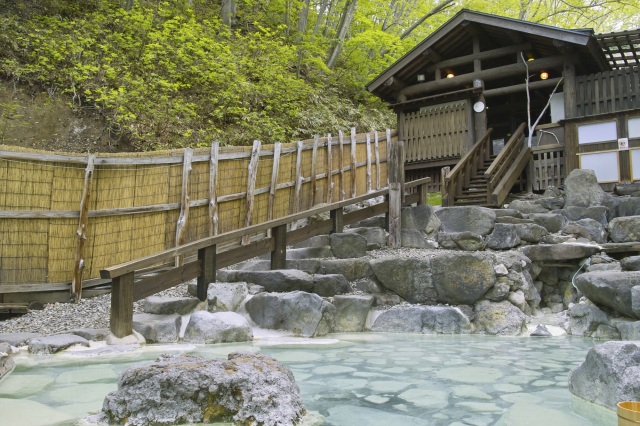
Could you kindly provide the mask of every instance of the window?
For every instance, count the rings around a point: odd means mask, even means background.
[[[616,123],[615,121],[610,121],[606,122],[602,122],[582,125],[578,125],[578,140],[579,144],[585,144],[603,142],[615,141],[618,139]]]
[[[619,172],[618,151],[611,151],[609,152],[604,152],[585,154],[580,154],[580,169],[590,169],[594,171],[599,183],[619,182]]]
[[[628,124],[628,136],[630,139],[633,138],[640,138],[640,117],[636,117],[638,118],[632,118],[628,119],[627,126]]]

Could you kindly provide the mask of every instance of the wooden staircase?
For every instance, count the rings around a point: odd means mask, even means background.
[[[492,207],[500,207],[505,200],[512,187],[519,179],[528,164],[531,157],[531,150],[524,144],[524,131],[525,125],[523,122],[515,132],[498,155],[492,155],[490,146],[492,129],[488,130],[461,159],[451,171],[444,176],[443,183],[443,206],[466,206],[470,205]]]

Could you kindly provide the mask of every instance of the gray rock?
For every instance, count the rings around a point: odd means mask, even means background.
[[[497,217],[496,219],[496,223],[515,224],[530,224],[534,223],[533,220],[526,218],[519,218],[508,216],[504,216],[502,217]]]
[[[219,271],[218,275],[224,275],[218,278],[223,281],[236,282],[244,282],[258,284],[264,287],[267,292],[286,292],[298,290],[305,291],[311,291],[313,287],[313,280],[312,276],[305,272],[297,270],[276,270],[272,271],[225,271],[227,274],[220,274],[224,271]]]
[[[253,284],[249,286],[248,291],[250,295],[254,295],[260,293],[265,292],[265,291],[264,287],[256,284]]]
[[[563,214],[557,213],[538,213],[536,214],[530,214],[529,217],[533,222],[539,225],[544,227],[548,232],[553,233],[559,232],[564,226],[567,220]]]
[[[627,217],[621,217],[613,219],[609,224],[609,231],[610,237],[613,242],[637,242],[640,238],[640,216],[631,216]]]
[[[591,246],[580,244],[562,243],[564,244],[553,244],[555,245],[543,244],[526,246],[521,249],[521,252],[533,262],[541,261],[560,260],[583,259],[591,256],[599,252],[600,248],[596,246]]]
[[[286,253],[286,259],[291,260],[316,259],[326,258],[330,258],[335,257],[330,247],[308,247],[306,248],[300,248],[288,249]]]
[[[37,338],[43,335],[39,333],[31,333],[21,332],[19,333],[0,333],[0,343],[4,342],[8,343],[12,346],[16,347],[25,346],[27,345],[29,340],[33,338]]]
[[[595,220],[604,226],[607,225],[608,221],[607,217],[608,215],[608,208],[604,206],[581,207],[576,206],[568,207],[560,211],[569,221],[577,221],[581,219],[591,219]]]
[[[498,302],[506,299],[509,294],[510,286],[508,283],[498,281],[486,294],[485,292],[484,298],[493,301]]]
[[[243,282],[231,283],[214,282],[210,284],[207,291],[208,306],[207,310],[210,312],[229,311],[236,311],[249,293],[248,284]]]
[[[402,247],[411,248],[429,248],[429,243],[425,236],[421,231],[413,229],[401,229],[401,243]]]
[[[446,253],[431,259],[431,282],[437,293],[437,302],[455,305],[472,305],[484,295],[496,282],[495,271],[493,267],[493,261],[491,257],[477,253]]]
[[[640,183],[634,182],[635,183],[619,184],[615,185],[614,191],[617,195],[624,196],[635,196],[634,194],[640,192]]]
[[[354,224],[354,227],[377,227],[385,229],[387,225],[385,215],[380,215],[382,216],[377,216],[365,219],[362,220]]]
[[[516,210],[523,214],[540,213],[548,213],[550,210],[537,203],[533,201],[523,200],[514,200],[509,204],[509,208]]]
[[[370,264],[379,282],[386,288],[394,292],[404,299],[411,303],[434,303],[437,299],[437,293],[431,281],[431,264],[429,259],[401,258],[393,257],[386,257],[371,260]]]
[[[148,314],[137,314],[133,316],[133,329],[144,337],[147,342],[152,343],[170,343],[177,342],[178,340],[182,322],[182,316],[175,314],[166,315]]]
[[[637,285],[631,288],[631,308],[637,318],[640,318],[640,285]]]
[[[175,314],[184,315],[193,311],[199,302],[198,298],[188,297],[171,297],[151,296],[144,299],[143,304],[143,311],[150,314],[165,315]]]
[[[335,320],[335,307],[317,295],[298,291],[283,294],[271,293],[259,293],[245,303],[245,309],[251,318],[258,326],[269,329],[276,329],[289,331],[296,335],[307,337],[324,336],[333,329]]]
[[[377,227],[360,227],[358,228],[352,228],[345,231],[346,233],[352,232],[362,236],[367,240],[367,250],[373,250],[388,246],[387,245],[388,238],[387,233],[384,229]]]
[[[618,272],[602,271],[600,272],[590,272],[579,275],[575,280],[576,287],[591,301],[598,306],[602,306],[613,309],[629,317],[640,319],[639,312],[634,312],[632,304],[632,287],[640,285],[640,272]]]
[[[442,231],[435,234],[435,239],[439,247],[439,248],[451,250],[458,250],[459,248],[457,244],[452,237],[460,233],[447,233]]]
[[[438,218],[441,222],[441,229],[445,232],[461,232],[470,231],[485,236],[492,232],[495,222],[496,216],[493,210],[481,207],[471,206],[462,206],[460,207],[447,207],[439,209],[435,213]]]
[[[494,212],[496,216],[496,218],[511,217],[516,218],[523,218],[522,214],[518,211],[514,209],[494,209]]]
[[[305,272],[309,274],[315,274],[319,272],[321,267],[321,263],[320,259],[286,259],[286,269],[294,269],[299,270]]]
[[[577,238],[582,237],[600,244],[608,242],[607,241],[608,234],[604,227],[598,221],[589,218],[585,219],[581,219],[575,222],[570,222],[563,228],[562,232],[565,234],[572,234]]]
[[[297,243],[292,246],[294,248],[308,248],[312,247],[319,248],[326,247],[330,246],[330,240],[328,235],[319,235],[310,238],[301,242]]]
[[[534,223],[528,224],[522,223],[524,224],[516,224],[515,227],[517,235],[521,240],[531,243],[538,243],[543,237],[549,233],[543,226]]]
[[[493,232],[487,237],[486,244],[488,248],[495,250],[504,250],[512,248],[520,244],[521,241],[516,230],[516,225],[511,224],[496,223]]]
[[[474,309],[475,315],[474,323],[477,334],[502,335],[522,335],[526,330],[526,315],[519,309],[507,301],[497,302],[497,303],[486,300],[482,300],[476,304]]]
[[[615,262],[613,263],[607,263],[593,264],[588,267],[585,271],[586,272],[605,271],[612,271],[619,272],[623,271],[619,263]]]
[[[540,244],[555,244],[572,243],[576,242],[574,237],[570,235],[549,234],[545,236],[541,239]]]
[[[351,291],[351,285],[342,274],[329,274],[327,275],[315,275],[313,278],[313,293],[317,294],[323,297],[331,297],[337,295],[348,293]]]
[[[629,271],[640,271],[640,256],[630,256],[621,260],[620,263],[622,270]]]
[[[363,331],[369,311],[374,301],[374,297],[369,295],[338,295],[333,298],[333,304],[336,308],[335,317],[335,321],[334,332],[359,332]]]
[[[428,205],[423,205],[415,207],[406,207],[401,209],[401,228],[409,230],[418,230],[426,236],[430,236],[436,233],[440,228],[441,224],[440,220],[436,214],[434,214],[432,207]]]
[[[509,293],[508,297],[507,298],[508,301],[519,309],[524,312],[528,308],[524,293],[522,290],[517,290],[514,292]]]
[[[327,259],[322,261],[319,273],[324,274],[342,274],[348,281],[352,282],[361,279],[370,278],[374,276],[373,271],[367,260],[359,259]]]
[[[374,306],[394,306],[403,303],[403,299],[399,296],[395,294],[391,293],[380,293],[378,294],[374,294]]]
[[[0,380],[10,372],[12,371],[15,365],[14,359],[13,359],[11,346],[8,343],[4,342],[0,344]]]
[[[628,198],[623,198],[619,200],[618,208],[617,217],[621,217],[634,216],[640,215],[640,197],[630,197]]]
[[[385,332],[408,333],[437,334],[469,334],[471,331],[471,324],[468,317],[457,307],[445,306],[404,306],[402,307],[395,307],[380,314],[376,319],[371,329],[372,331]]]
[[[359,280],[353,283],[354,289],[362,292],[371,294],[372,293],[380,293],[384,291],[384,287],[379,284],[375,279],[365,278],[366,279]]]
[[[620,340],[627,340],[640,341],[640,321],[630,321],[626,322],[620,322],[615,325],[618,330],[620,335]]]
[[[38,337],[33,338],[28,341],[28,348],[30,353],[35,354],[52,354],[68,348],[74,345],[79,345],[87,347],[90,346],[88,340],[76,335],[70,334],[60,334],[48,336]]]
[[[334,233],[330,235],[331,249],[335,257],[341,259],[357,258],[366,255],[367,247],[367,242],[366,238],[360,235],[352,233]]]
[[[546,326],[542,324],[539,324],[536,328],[530,335],[530,336],[535,337],[551,337],[552,333],[548,330]]]
[[[436,240],[441,247],[456,250],[458,249],[466,251],[477,251],[484,250],[486,244],[483,237],[481,235],[468,231],[463,232],[456,232],[450,233],[440,232],[436,234]]]
[[[601,310],[597,307],[590,304],[581,304],[574,304],[569,310],[569,330],[571,335],[578,336],[590,337],[598,328],[602,324],[607,325],[609,321],[608,316]]]
[[[242,316],[233,312],[222,312],[212,313],[205,311],[198,311],[191,315],[189,322],[186,327],[184,335],[184,341],[194,343],[204,343],[208,344],[251,341],[253,338],[253,333],[247,320]],[[260,297],[258,295],[253,297]]]
[[[548,210],[557,210],[562,209],[565,203],[564,197],[544,197],[536,200],[535,199],[535,203],[540,205]]]
[[[103,403],[103,422],[126,424],[134,426],[170,424],[232,422],[239,424],[281,425],[298,423],[305,411],[298,387],[291,371],[274,359],[263,354],[233,353],[228,356],[228,360],[210,359],[192,355],[162,355],[153,364],[131,367],[124,371],[118,383],[118,390],[108,394]]]
[[[601,205],[606,197],[605,193],[597,182],[597,178],[595,174],[592,170],[584,169],[573,169],[564,181],[565,201],[565,208],[572,206],[587,207]]]
[[[84,338],[90,341],[104,341],[111,331],[107,328],[103,329],[83,328],[78,329],[73,329],[68,331],[69,334],[74,334]]]
[[[589,351],[584,362],[578,367],[569,373],[569,389],[571,393],[587,401],[615,410],[618,401],[636,401],[640,399],[640,343],[627,341],[617,342],[611,341],[596,346]]]
[[[620,334],[616,327],[609,325],[601,324],[597,327],[596,331],[591,334],[592,339],[607,340],[620,340]]]

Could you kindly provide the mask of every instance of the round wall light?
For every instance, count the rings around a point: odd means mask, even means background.
[[[548,72],[544,71],[543,70],[540,74],[540,79],[542,80],[546,80],[550,77],[549,76]]]

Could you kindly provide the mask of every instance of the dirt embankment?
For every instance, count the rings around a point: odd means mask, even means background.
[[[135,150],[126,139],[109,131],[105,121],[93,107],[71,106],[70,96],[52,94],[0,80],[0,144],[52,151],[85,153],[108,152],[126,152]]]

